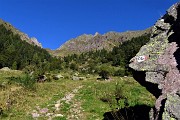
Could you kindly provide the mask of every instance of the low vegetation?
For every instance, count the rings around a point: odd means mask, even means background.
[[[92,51],[80,54],[80,55],[75,54],[64,57],[63,62],[64,68],[70,68],[70,69],[84,73],[95,74],[99,73],[103,71],[107,71],[111,76],[131,76],[131,72],[128,67],[129,62],[132,57],[134,57],[141,47],[141,46],[145,44],[149,41],[151,35],[147,34],[136,38],[132,38],[132,39],[125,42],[124,42],[118,46],[116,46],[111,50],[113,51],[108,51],[104,49],[95,51]]]
[[[155,99],[145,88],[141,86],[130,77],[112,77],[112,81],[98,81],[97,78],[99,76],[89,75],[87,80],[78,81],[74,81],[70,79],[63,78],[58,80],[54,80],[50,82],[39,83],[35,83],[36,90],[34,91],[22,86],[18,79],[17,81],[9,79],[9,76],[17,78],[23,74],[22,72],[18,71],[13,71],[6,73],[1,71],[0,82],[6,82],[8,83],[5,88],[0,88],[0,95],[1,93],[0,102],[0,108],[2,109],[1,114],[1,119],[16,119],[20,120],[29,119],[29,120],[33,119],[32,115],[33,111],[37,111],[37,107],[43,109],[47,108],[49,113],[55,113],[55,115],[63,115],[61,116],[56,116],[53,118],[54,120],[59,119],[65,120],[68,118],[73,118],[77,117],[86,120],[103,119],[106,112],[113,111],[117,111],[126,107],[132,107],[136,105],[144,105],[152,107]],[[61,101],[60,110],[56,112],[55,104],[57,104],[57,101]],[[78,115],[72,114],[71,110],[73,110],[74,104],[76,108],[80,108],[77,111]],[[43,116],[43,113],[39,118],[43,120],[48,118],[48,116]],[[73,96],[73,97],[68,99],[68,96]]]

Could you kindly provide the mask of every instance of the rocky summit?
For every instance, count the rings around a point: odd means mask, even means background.
[[[152,32],[150,40],[146,45],[142,46],[138,53],[131,60],[129,66],[135,70],[133,76],[140,84],[145,86],[157,99],[155,104],[155,108],[150,111],[150,120],[179,120],[180,118],[180,72],[179,74],[180,66],[180,48],[179,50],[180,42],[180,1],[172,6],[168,9],[166,14],[156,22],[152,29]]]
[[[145,34],[150,34],[151,28],[147,28],[149,29],[136,31],[118,32],[109,32],[102,35],[97,32],[93,35],[84,34],[75,38],[72,39],[68,41],[57,49],[57,50],[50,52],[55,56],[63,56],[73,54],[77,54],[85,52],[100,50],[104,49],[108,50],[112,50],[113,47],[118,45],[123,42],[131,39],[135,37],[141,36]]]

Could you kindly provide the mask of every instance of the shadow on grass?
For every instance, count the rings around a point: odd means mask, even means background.
[[[104,116],[103,120],[149,120],[149,114],[151,107],[146,105],[137,105],[133,107],[124,108],[117,111],[116,112],[112,111],[104,113],[104,115],[102,116]]]

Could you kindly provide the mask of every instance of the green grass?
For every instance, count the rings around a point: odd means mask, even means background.
[[[40,106],[42,108],[47,107],[50,111],[54,111],[52,108],[56,102],[56,101],[64,97],[64,95],[70,92],[79,86],[83,85],[83,89],[82,87],[77,94],[74,99],[81,102],[82,111],[83,115],[83,120],[88,120],[103,119],[103,114],[117,107],[124,107],[124,100],[122,99],[119,106],[116,105],[116,102],[113,96],[117,85],[118,84],[122,90],[122,94],[128,99],[129,106],[141,105],[154,106],[155,99],[145,88],[140,85],[132,78],[128,78],[112,77],[112,81],[96,81],[97,76],[90,75],[88,79],[83,81],[73,81],[69,79],[63,79],[55,81],[42,83],[36,83],[36,91],[32,91],[24,88],[16,84],[9,84],[5,90],[0,90],[0,105],[4,110],[4,115],[3,120],[9,119],[16,120],[31,120],[32,118],[30,114],[32,110],[36,109],[36,106]],[[0,83],[8,80],[8,77],[16,77],[21,76],[22,72],[18,71],[14,72],[2,73],[0,70]],[[60,112],[64,115],[64,117],[54,118],[54,120],[65,120],[69,113],[71,103],[69,104],[63,103],[62,108]],[[100,99],[103,97],[107,97],[108,94],[112,100],[113,105],[111,108],[107,102],[102,102]],[[9,111],[6,110],[6,102],[9,95],[13,103]],[[43,120],[48,118],[39,118]]]
[[[96,81],[95,78],[88,81],[83,82],[84,86],[85,86],[76,97],[82,101],[82,106],[84,110],[85,116],[86,114],[86,119],[90,120],[99,119],[103,119],[103,114],[106,112],[113,110],[120,107],[121,108],[125,107],[124,104],[124,99],[123,99],[119,101],[119,105],[116,104],[115,96],[113,96],[115,93],[117,83],[120,87],[121,87],[123,96],[125,96],[128,100],[129,106],[142,105],[153,106],[155,101],[155,99],[145,88],[140,85],[132,78],[123,78],[113,77],[113,80],[111,81]],[[109,94],[110,96],[110,97],[112,105],[111,108],[108,102],[103,102],[100,100],[102,97],[106,97],[106,99]]]

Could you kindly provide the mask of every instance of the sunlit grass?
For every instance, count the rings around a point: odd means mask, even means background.
[[[100,98],[104,97],[107,94],[114,94],[115,89],[117,83],[122,88],[123,94],[128,100],[129,106],[132,106],[144,104],[149,106],[153,106],[155,98],[143,87],[136,82],[133,78],[128,78],[112,77],[111,81],[96,81],[97,76],[90,75],[88,79],[83,81],[75,81],[68,79],[63,79],[55,81],[50,82],[38,83],[36,85],[36,90],[34,91],[26,89],[19,85],[15,84],[8,84],[5,90],[0,89],[0,104],[3,109],[6,116],[1,119],[24,120],[31,120],[32,118],[30,114],[38,105],[42,108],[47,107],[51,111],[53,111],[52,107],[53,107],[57,100],[63,98],[65,94],[70,92],[77,87],[82,85],[83,87],[77,94],[74,99],[78,100],[81,104],[83,116],[83,119],[87,120],[102,119],[104,113],[110,111],[115,108],[111,108],[107,102],[106,103],[101,101]],[[20,72],[8,73],[0,73],[0,82],[9,80],[6,78],[11,76],[18,77],[23,73],[19,71]],[[61,111],[66,117],[69,113],[70,105],[63,104],[62,111]],[[12,101],[12,105],[8,111],[7,109],[6,102],[9,97]],[[123,101],[120,102],[120,107],[124,107]],[[48,118],[39,118],[43,120]],[[115,104],[114,107],[118,107]],[[65,120],[65,117],[61,118]],[[58,119],[57,117],[53,119]],[[68,77],[67,73],[66,74]]]
[[[89,120],[98,119],[103,119],[103,115],[104,113],[112,110],[116,110],[117,107],[121,108],[125,107],[124,104],[124,100],[120,100],[119,106],[117,106],[116,100],[114,94],[116,87],[117,83],[122,89],[122,92],[123,96],[127,98],[129,106],[141,105],[145,105],[153,107],[154,106],[155,98],[152,94],[151,94],[143,87],[132,78],[127,78],[113,77],[113,80],[111,81],[96,81],[95,83],[95,78],[84,83],[86,87],[84,89],[83,88],[78,96],[78,97],[82,102],[83,103],[82,106],[84,109],[84,113],[86,114],[86,118]],[[100,100],[102,97],[109,97],[106,95],[111,95],[110,100],[111,98],[111,100],[105,103]],[[111,107],[109,103],[110,101],[112,102],[112,106]]]

